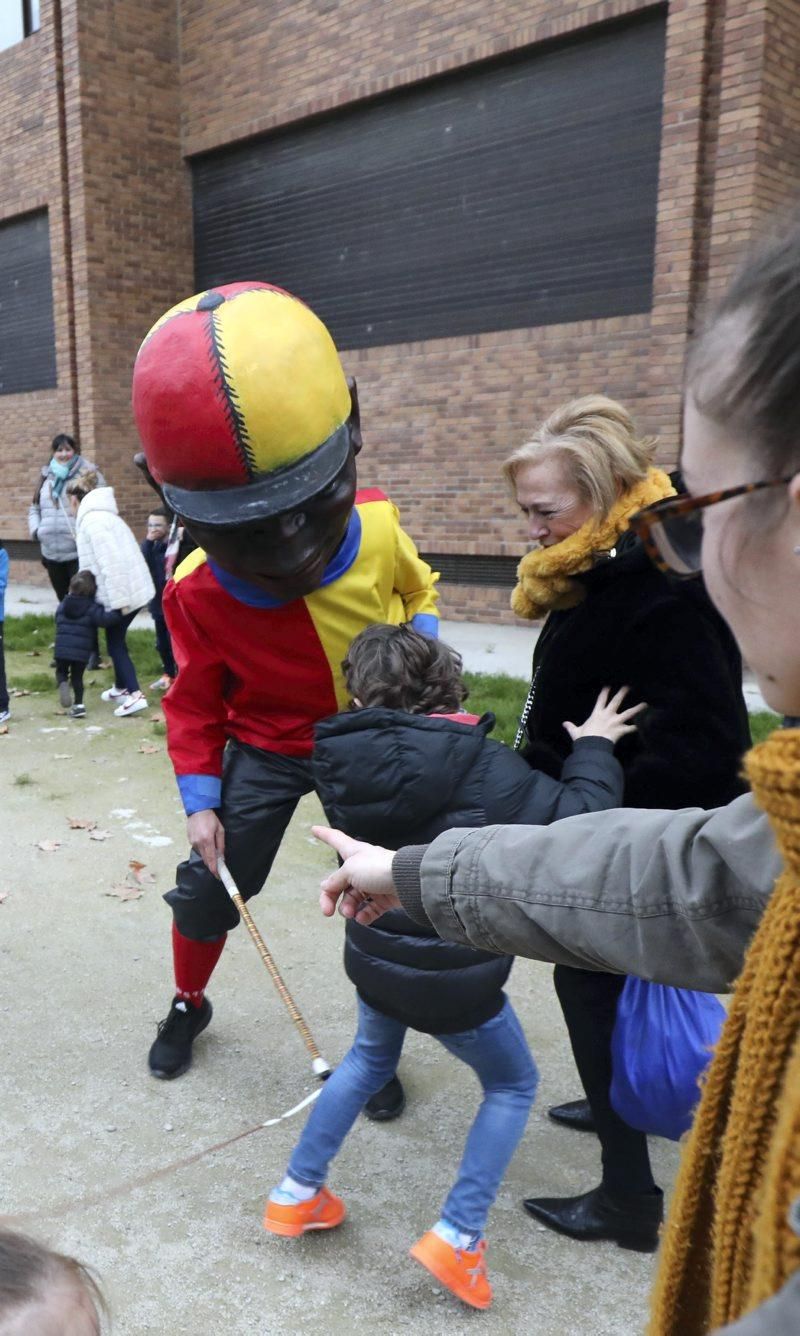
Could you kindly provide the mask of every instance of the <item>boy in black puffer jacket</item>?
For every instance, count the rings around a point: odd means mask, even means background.
[[[263,1223],[270,1232],[292,1236],[340,1224],[345,1206],[324,1187],[329,1165],[364,1105],[392,1080],[403,1096],[395,1075],[407,1027],[429,1033],[476,1072],[484,1097],[466,1144],[459,1175],[436,1225],[415,1244],[411,1254],[469,1306],[487,1308],[492,1298],[483,1260],[485,1220],[524,1129],[537,1085],[537,1071],[515,1012],[503,992],[513,959],[445,941],[419,927],[401,911],[391,911],[370,927],[347,921],[345,968],[358,989],[359,1025],[355,1043],[324,1088],[292,1156],[286,1177],[270,1196]],[[467,694],[458,654],[406,626],[372,626],[355,638],[343,667],[355,712],[337,715],[316,725],[313,763],[315,784],[331,824],[358,838],[390,847],[428,841],[453,826],[478,826],[503,821],[545,824],[561,816],[619,805],[623,774],[613,755],[614,742],[635,727],[628,722],[638,709],[619,710],[624,691],[609,702],[604,691],[584,726],[565,725],[576,746],[558,781],[533,771],[518,755],[487,737],[494,717],[477,718],[460,709]]]
[[[96,652],[97,627],[110,627],[121,620],[121,612],[106,609],[96,600],[97,586],[93,572],[81,569],[72,577],[66,597],[59,603],[56,613],[56,632],[55,645],[56,679],[61,704],[73,718],[83,718],[86,712],[83,702],[83,675],[90,657]]]

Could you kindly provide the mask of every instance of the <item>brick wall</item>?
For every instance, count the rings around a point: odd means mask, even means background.
[[[0,56],[0,163],[4,184],[1,218],[47,204],[50,214],[58,353],[59,390],[4,397],[0,444],[12,475],[0,505],[0,535],[23,536],[25,505],[53,431],[72,428],[114,481],[126,516],[138,524],[150,501],[129,463],[137,444],[129,410],[130,370],[139,340],[157,314],[193,288],[187,156],[469,63],[650,7],[641,0],[441,0],[248,0],[233,6],[224,0],[132,0],[42,0],[42,31]],[[727,277],[744,243],[771,213],[794,197],[800,185],[800,117],[794,86],[800,31],[800,0],[672,0],[669,6],[653,310],[645,315],[343,352],[344,364],[359,378],[365,433],[361,481],[386,486],[401,507],[405,523],[423,548],[451,552],[522,553],[525,541],[498,479],[499,461],[562,399],[597,389],[619,397],[633,409],[642,430],[660,435],[662,462],[672,463],[678,450],[681,370],[687,336],[706,297]],[[507,591],[443,586],[443,608],[449,616],[507,616]]]
[[[66,280],[64,219],[60,153],[58,82],[53,27],[51,22],[38,33],[0,53],[0,214],[0,222],[46,206],[49,217],[57,362],[58,389],[0,396],[0,456],[3,462],[4,485],[0,491],[0,537],[27,537],[26,515],[41,465],[50,459],[50,441],[58,430],[72,430],[71,321]]]

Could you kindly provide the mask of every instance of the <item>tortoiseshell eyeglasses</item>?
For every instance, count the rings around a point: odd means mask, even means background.
[[[758,491],[788,484],[792,477],[783,477],[778,479],[749,483],[697,497],[687,495],[666,498],[639,511],[630,518],[629,527],[641,540],[648,555],[657,567],[665,572],[685,578],[690,578],[700,573],[703,530],[702,511],[709,506]]]

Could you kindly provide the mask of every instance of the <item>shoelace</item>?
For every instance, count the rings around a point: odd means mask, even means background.
[[[470,1286],[474,1287],[480,1277],[486,1275],[485,1249],[486,1245],[484,1239],[477,1245],[478,1260],[474,1266],[465,1268],[469,1281]]]

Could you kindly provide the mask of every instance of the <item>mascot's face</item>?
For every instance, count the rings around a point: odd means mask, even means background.
[[[275,516],[229,528],[207,526],[188,520],[186,526],[195,541],[226,571],[253,584],[271,596],[282,601],[303,597],[319,587],[326,567],[344,538],[354,503],[356,488],[355,447],[338,475],[321,491],[297,508]]]

